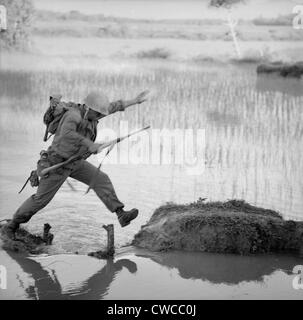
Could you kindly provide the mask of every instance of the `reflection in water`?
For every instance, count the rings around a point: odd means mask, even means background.
[[[259,92],[263,93],[270,92],[274,93],[274,92],[292,96],[295,97],[299,97],[303,95],[303,81],[301,80],[290,78],[284,78],[280,76],[276,75],[268,75],[262,74],[264,75],[258,75],[256,81],[256,90]]]
[[[92,300],[101,299],[106,295],[111,284],[117,275],[122,269],[124,267],[131,273],[137,272],[137,267],[135,263],[127,259],[120,259],[115,262],[110,259],[107,260],[104,266],[85,281],[80,288],[74,288],[74,286],[70,292],[64,292],[64,291],[54,268],[50,272],[38,262],[30,258],[21,255],[8,252],[9,256],[17,262],[25,273],[29,275],[34,281],[32,285],[30,285],[24,289],[28,298],[31,299],[49,300],[60,299],[83,299]]]
[[[180,254],[180,252],[171,252],[173,253],[158,254],[150,258],[154,261],[169,268],[176,268],[178,271],[180,276],[185,279],[198,279],[220,284],[221,283],[233,285],[246,281],[255,281],[262,282],[265,275],[270,275],[276,271],[281,269],[290,275],[291,273],[295,262],[299,263],[300,259],[274,255],[254,256],[247,256],[215,254],[203,253],[203,254],[187,252]]]
[[[106,263],[105,267],[104,267],[98,272],[92,276],[86,281],[85,286],[81,287],[81,291],[73,298],[78,299],[101,299],[107,294],[112,282],[116,277],[116,276],[122,269],[124,266],[130,273],[134,273],[137,271],[137,267],[136,263],[127,259],[122,259],[115,262],[109,259]]]
[[[17,254],[7,253],[21,268],[23,272],[18,272],[13,276],[22,279],[25,273],[30,279],[31,283],[19,280],[19,285],[24,291],[27,299],[154,299],[188,299],[209,298],[208,294],[212,293],[213,297],[221,298],[222,291],[224,293],[223,297],[231,297],[235,294],[242,296],[246,294],[264,294],[265,283],[278,298],[281,294],[288,295],[298,294],[291,287],[292,271],[294,266],[302,263],[302,259],[294,257],[278,255],[250,256],[242,256],[188,252],[153,253],[145,250],[130,248],[126,248],[118,252],[116,260],[99,260],[85,256],[63,255],[40,257],[26,257]]]

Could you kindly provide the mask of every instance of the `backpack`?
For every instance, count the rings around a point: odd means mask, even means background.
[[[43,121],[46,126],[46,128],[44,136],[43,141],[47,141],[53,134],[55,134],[59,124],[65,112],[71,108],[77,106],[76,104],[69,102],[71,103],[66,103],[61,101],[61,96],[58,96],[54,97],[50,97],[50,105],[49,107],[46,111],[43,117]]]

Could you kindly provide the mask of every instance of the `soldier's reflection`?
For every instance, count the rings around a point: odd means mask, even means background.
[[[53,300],[66,299],[101,299],[107,294],[111,284],[119,272],[125,267],[130,273],[134,273],[137,271],[137,267],[136,263],[127,259],[121,259],[115,262],[111,259],[106,260],[106,264],[99,271],[94,274],[80,286],[76,293],[75,291],[66,293],[63,292],[62,287],[55,272],[50,273],[42,267],[40,263],[19,254],[8,252],[9,256],[17,262],[25,273],[29,275],[34,281],[34,285],[30,285],[24,289],[29,299]]]

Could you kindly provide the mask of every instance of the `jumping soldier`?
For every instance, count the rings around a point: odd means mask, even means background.
[[[47,150],[47,160],[50,166],[57,164],[64,161],[77,154],[83,154],[88,151],[90,153],[97,153],[103,144],[95,143],[98,120],[110,114],[120,111],[124,111],[127,107],[144,102],[147,91],[141,93],[135,99],[127,101],[120,100],[110,103],[106,95],[100,92],[94,91],[89,94],[85,99],[83,104],[67,103],[61,102],[61,95],[56,94],[50,97],[50,110],[56,106],[65,108],[66,110],[61,117],[59,123],[54,116],[52,122],[48,124],[48,128],[55,126],[56,128],[51,146]],[[20,224],[28,222],[34,214],[43,208],[50,202],[67,178],[71,177],[87,185],[94,180],[92,188],[105,205],[111,212],[115,212],[120,223],[121,227],[125,227],[134,219],[138,216],[138,210],[134,208],[129,211],[124,211],[124,205],[118,198],[111,181],[105,173],[99,170],[85,159],[80,159],[64,166],[51,172],[46,176],[41,176],[36,194],[32,195],[21,205],[12,218],[1,230],[2,237],[10,239],[15,239],[15,233]],[[37,172],[41,171],[38,160],[38,165]],[[47,118],[47,112],[44,117]]]

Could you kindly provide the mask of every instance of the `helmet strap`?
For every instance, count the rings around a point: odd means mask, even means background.
[[[84,120],[87,120],[87,116],[89,111],[89,107],[88,106],[84,104],[85,112],[84,116]]]

